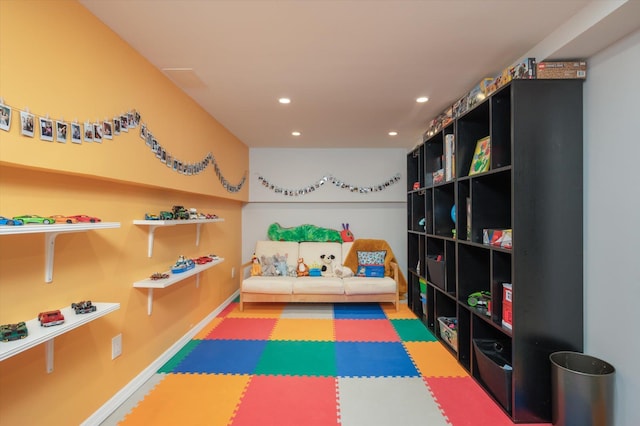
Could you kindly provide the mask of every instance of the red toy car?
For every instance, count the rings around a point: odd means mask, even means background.
[[[38,314],[38,319],[42,327],[46,327],[58,325],[64,323],[65,320],[63,314],[59,310],[50,311],[42,312]]]
[[[101,222],[101,219],[97,218],[98,217],[93,217],[86,215],[75,215],[70,217],[75,219],[79,222],[84,223],[94,223]]]

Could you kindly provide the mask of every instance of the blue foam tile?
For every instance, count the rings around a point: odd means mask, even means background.
[[[200,344],[181,361],[173,370],[174,373],[183,373],[226,374],[253,374],[264,349],[268,341],[256,340],[245,341],[237,340],[202,340]]]
[[[337,365],[337,373],[339,377],[416,377],[420,374],[403,346],[401,342],[336,342],[335,345]]]
[[[384,311],[378,303],[353,303],[355,304],[346,303],[344,304],[335,304],[334,309],[334,315],[335,319],[387,319]]]

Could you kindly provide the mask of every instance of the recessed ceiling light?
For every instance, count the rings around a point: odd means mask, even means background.
[[[291,100],[288,98],[286,98],[282,97],[284,98],[279,98],[279,103],[283,104],[287,104],[291,103]]]
[[[301,136],[301,132],[297,131],[293,131],[291,134],[294,136]]]
[[[388,135],[391,136],[397,136],[398,134],[398,132],[396,131],[392,131],[388,132]]]
[[[429,99],[428,97],[424,96],[422,97],[418,97],[416,100],[416,102],[420,103],[424,103],[428,101]]]

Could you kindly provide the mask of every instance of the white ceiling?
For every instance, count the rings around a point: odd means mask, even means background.
[[[295,0],[288,1],[256,0],[79,0],[82,4],[159,69],[188,68],[194,72],[167,73],[186,93],[249,147],[311,147],[315,148],[412,147],[418,142],[429,121],[486,76],[491,76],[520,58],[588,4],[591,0]],[[291,97],[291,105],[281,105],[276,101],[281,96]],[[421,95],[430,97],[428,104],[417,104],[414,100]],[[292,130],[299,130],[303,136],[291,137]],[[391,138],[387,133],[396,130],[400,135]]]

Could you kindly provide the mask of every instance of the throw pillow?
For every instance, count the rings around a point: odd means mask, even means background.
[[[386,254],[386,250],[381,250],[377,251],[357,251],[358,259],[358,268],[355,276],[366,277],[377,277],[381,278],[384,277],[385,270],[384,265]]]

